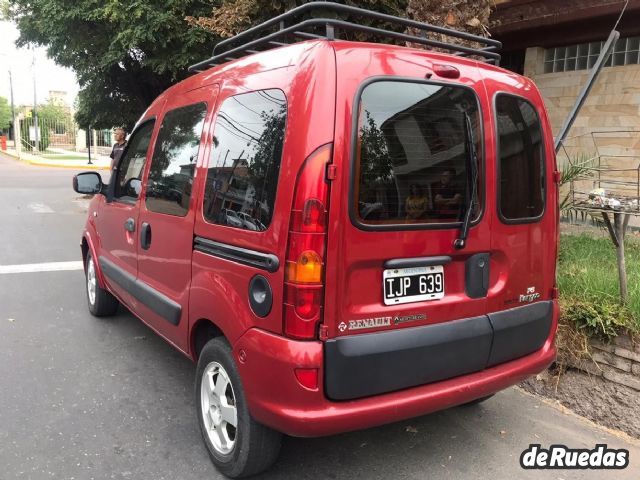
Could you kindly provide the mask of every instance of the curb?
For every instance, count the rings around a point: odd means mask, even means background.
[[[81,170],[110,170],[110,165],[101,165],[91,164],[93,165],[83,164],[67,163],[52,161],[47,161],[35,159],[19,158],[15,153],[7,151],[1,151],[1,153],[19,162],[35,166],[43,167],[62,168]]]
[[[110,166],[103,166],[94,164],[90,165],[86,164],[77,165],[69,164],[55,163],[51,163],[34,160],[23,160],[24,162],[34,166],[38,166],[58,168],[63,168],[81,170],[110,170]]]

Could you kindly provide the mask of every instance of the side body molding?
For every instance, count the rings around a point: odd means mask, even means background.
[[[133,276],[104,257],[100,257],[99,262],[101,269],[108,278],[133,295],[139,301],[172,324],[177,326],[180,321],[182,307],[174,301]]]

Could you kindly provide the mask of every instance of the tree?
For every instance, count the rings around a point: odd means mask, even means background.
[[[376,122],[369,111],[365,110],[365,118],[363,123],[360,128],[360,139],[362,154],[362,160],[360,164],[361,171],[360,176],[361,188],[376,188],[381,185],[384,185],[393,179],[393,169],[392,158],[385,135]]]
[[[298,6],[309,2],[297,0],[285,0],[281,1],[265,0],[224,0],[220,6],[209,11],[209,15],[186,17],[190,24],[199,26],[206,30],[210,31],[223,38],[233,36],[257,24],[265,21]],[[408,0],[344,0],[335,2],[368,9],[387,14],[405,16]],[[363,21],[359,17],[354,23],[379,25],[380,22]],[[342,38],[347,38],[342,32]],[[351,20],[347,15],[346,20]]]
[[[486,37],[489,33],[488,28],[493,0],[344,0],[337,2],[416,20],[467,32]],[[223,0],[222,4],[207,16],[197,17],[192,16],[187,18],[189,23],[210,31],[223,38],[232,36],[290,9],[307,2],[292,0],[288,0],[275,2],[271,0]],[[431,39],[466,45],[476,46],[469,42],[437,34],[429,34]],[[346,16],[346,20],[351,20],[355,23],[363,23],[362,18],[350,18]],[[367,21],[363,24],[378,26],[380,22]],[[396,26],[383,25],[389,29],[403,31]],[[361,40],[370,36],[359,34],[354,37]],[[342,37],[348,38],[352,36],[341,32]],[[420,45],[410,45],[419,48],[424,48]]]
[[[408,0],[407,17],[420,21],[485,37],[489,36],[488,24],[494,0]],[[477,47],[478,45],[468,41],[439,34],[431,34],[430,39],[462,45]]]
[[[72,118],[69,108],[54,103],[50,98],[46,104],[38,105],[37,112],[38,118],[44,127],[51,129],[52,133],[63,134],[67,132],[72,125]]]
[[[212,0],[106,0],[100,3],[89,0],[10,0],[9,15],[17,24],[20,31],[19,45],[35,44],[47,47],[48,55],[57,63],[75,70],[81,89],[79,95],[76,119],[82,127],[107,128],[120,125],[130,128],[156,97],[172,84],[186,77],[188,66],[208,56],[216,39],[214,35],[185,21],[187,14],[202,15],[212,10]]]
[[[8,129],[12,121],[12,114],[10,105],[6,98],[0,96],[0,130]]]

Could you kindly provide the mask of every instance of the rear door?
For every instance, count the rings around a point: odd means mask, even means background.
[[[516,84],[509,86],[492,81],[488,73],[488,96],[492,103],[495,121],[491,149],[494,153],[497,185],[496,192],[496,217],[491,234],[491,245],[493,253],[492,275],[495,279],[496,288],[492,289],[489,301],[491,311],[498,311],[526,305],[541,300],[549,300],[553,295],[557,246],[557,186],[554,182],[555,159],[550,128],[545,116],[542,101],[533,84]]]
[[[212,85],[171,97],[167,100],[150,163],[147,171],[143,197],[140,208],[138,244],[138,283],[143,290],[137,310],[142,318],[155,330],[183,351],[187,351],[188,304],[191,279],[191,262],[193,239],[195,200],[193,195],[196,167],[206,135],[204,127],[208,112],[212,112],[219,87]]]
[[[364,75],[371,71],[371,78],[345,75],[337,104],[345,109],[337,114],[335,162],[342,173],[332,187],[331,200],[325,314],[329,337],[393,330],[478,316],[487,313],[488,261],[491,244],[491,204],[487,197],[488,189],[484,132],[489,125],[486,107],[477,92],[484,89],[473,64],[460,66],[461,76],[454,81],[442,80],[433,75],[429,60],[399,53],[397,57],[382,55],[363,66]],[[473,187],[470,162],[477,158],[477,188],[466,246],[457,250],[453,244],[460,233],[461,220],[471,200]],[[339,72],[355,71],[357,67],[338,54]],[[395,73],[382,77],[373,77],[381,71]],[[349,139],[341,132],[352,132]]]

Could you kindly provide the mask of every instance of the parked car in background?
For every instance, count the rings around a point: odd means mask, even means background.
[[[238,212],[238,217],[242,220],[243,224],[243,228],[254,231],[259,231],[259,229],[257,224],[257,220],[252,217],[246,213],[242,212]]]
[[[233,210],[229,209],[224,209],[222,213],[223,213],[224,220],[225,224],[233,227],[244,228],[244,224],[243,220],[238,213]]]
[[[540,93],[532,81],[492,65],[498,42],[451,31],[447,35],[481,42],[482,50],[443,44],[458,56],[393,45],[334,40],[334,29],[367,30],[360,26],[328,17],[290,24],[303,14],[319,7],[375,19],[380,15],[340,4],[309,3],[217,45],[214,57],[193,67],[200,72],[165,91],[140,118],[108,186],[95,171],[75,176],[75,191],[94,194],[81,242],[89,310],[96,316],[112,315],[120,302],[197,364],[195,389],[198,424],[212,461],[228,477],[248,476],[267,469],[279,454],[281,435],[311,437],[363,429],[483,399],[544,369],[554,360],[558,307],[555,275],[558,235],[558,186],[552,132]],[[325,29],[324,37],[271,49],[273,40],[311,26]],[[238,211],[248,197],[261,207],[260,222]],[[413,27],[429,33],[431,26],[385,16],[399,28]],[[414,35],[413,41],[433,46],[426,36]],[[123,188],[134,179],[138,189]]]

